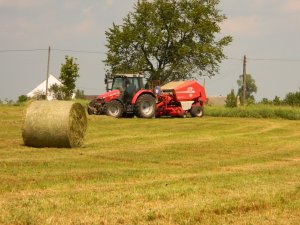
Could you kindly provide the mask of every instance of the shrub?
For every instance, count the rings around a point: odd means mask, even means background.
[[[46,99],[46,96],[44,91],[40,90],[36,91],[35,91],[32,98],[38,100],[42,100]]]
[[[267,98],[263,98],[259,103],[260,104],[268,105],[272,104],[272,101],[268,100]]]
[[[82,90],[77,89],[75,94],[75,98],[78,99],[85,99],[84,95],[84,91]]]
[[[4,104],[11,105],[15,104],[14,103],[14,101],[10,99],[5,98],[7,99],[4,100]]]
[[[18,99],[17,103],[21,103],[25,102],[29,99],[26,95],[22,95],[18,97]]]
[[[218,107],[212,107],[206,106],[205,110],[205,114],[208,116],[219,117],[241,117],[246,118],[244,117],[251,118],[279,118],[293,120],[300,120],[300,108],[296,107],[280,106],[276,106],[268,105],[270,106],[262,105],[251,105],[253,106],[239,107],[234,108]]]
[[[62,86],[61,86],[57,84],[54,84],[50,86],[49,91],[54,99],[60,100],[64,99],[63,91],[62,90]]]
[[[228,107],[232,108],[237,107],[237,96],[236,98],[233,88],[230,93],[230,94],[227,95],[225,102],[225,106]]]
[[[251,97],[246,100],[246,103],[249,107],[249,105],[254,105],[255,103],[255,99]]]
[[[281,105],[282,101],[281,103],[280,97],[276,96],[275,97],[273,100],[273,104],[279,106],[277,105]]]
[[[300,106],[300,91],[294,93],[292,92],[288,93],[285,98],[284,101],[285,104],[292,106]]]

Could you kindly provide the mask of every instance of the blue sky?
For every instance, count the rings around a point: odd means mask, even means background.
[[[76,57],[80,67],[80,77],[77,83],[77,87],[84,90],[86,94],[99,94],[105,90],[103,81],[105,72],[102,61],[105,57],[105,32],[114,22],[120,24],[128,12],[133,10],[133,5],[137,0],[0,0],[0,99],[15,99],[19,96],[28,92],[44,80],[46,76],[47,56],[47,51],[43,50],[18,52],[8,52],[2,50],[10,50],[47,49],[49,45],[52,49],[69,50],[81,50],[101,53],[90,53],[68,52],[55,50],[51,51],[50,73],[58,77],[61,65],[64,61],[65,54]],[[256,81],[258,88],[256,99],[266,98],[273,99],[276,95],[282,98],[290,91],[298,91],[300,87],[300,0],[221,0],[219,8],[228,18],[222,25],[222,35],[231,35],[234,39],[233,43],[224,50],[229,59],[222,62],[220,72],[210,79],[206,78],[206,89],[208,95],[226,95],[233,89],[237,90],[237,80],[242,71],[242,57],[246,54],[249,59],[247,65],[247,72],[251,74]],[[198,80],[203,83],[203,77]]]

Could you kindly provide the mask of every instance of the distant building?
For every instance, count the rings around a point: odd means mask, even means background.
[[[45,95],[46,91],[46,80],[45,80],[33,89],[33,90],[26,94],[28,98],[29,97],[32,98],[37,96],[38,95]],[[55,75],[50,74],[48,80],[48,90],[54,84],[60,85],[62,84],[60,80],[54,76]],[[47,100],[53,100],[53,96],[49,91],[47,95]]]
[[[208,99],[207,104],[211,106],[225,106],[226,102],[226,97],[222,96],[208,96],[207,99]]]
[[[88,100],[92,100],[97,98],[99,96],[97,95],[84,95],[84,99]]]
[[[27,97],[33,98],[41,95],[45,95],[46,93],[46,80],[45,80],[33,89],[33,90],[26,94]],[[49,73],[48,82],[48,87],[47,100],[54,100],[53,93],[52,94],[49,90],[52,85],[57,84],[58,86],[62,85],[62,82],[57,78],[54,75],[50,74]],[[73,100],[75,97],[75,93],[73,93],[72,98]]]

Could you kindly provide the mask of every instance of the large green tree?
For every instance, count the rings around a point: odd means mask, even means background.
[[[207,76],[213,76],[218,71],[220,62],[225,58],[223,50],[232,40],[231,36],[220,37],[220,25],[226,18],[217,7],[219,3],[219,0],[142,0],[138,0],[134,7],[134,11],[129,13],[123,20],[123,25],[118,25],[114,24],[106,33],[108,53],[104,61],[107,67],[108,73],[129,72],[138,72],[142,71],[150,80],[159,80],[163,83],[174,80],[206,75]]]
[[[254,103],[255,99],[253,93],[255,93],[257,92],[257,88],[256,83],[254,79],[250,74],[246,74],[246,91],[245,96],[247,104],[248,103]],[[240,75],[239,78],[239,80],[237,80],[238,87],[238,95],[240,98],[242,104],[246,104],[243,101],[243,94],[244,86],[243,79],[243,75]]]

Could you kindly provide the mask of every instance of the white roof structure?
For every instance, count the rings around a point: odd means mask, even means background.
[[[33,97],[37,94],[46,93],[46,80],[45,80],[31,91],[28,93],[27,94],[28,97]],[[49,74],[48,83],[48,90],[54,84],[60,85],[62,84],[60,80],[53,75],[51,74]],[[51,93],[49,91],[48,93],[47,100],[53,100],[53,97]]]

